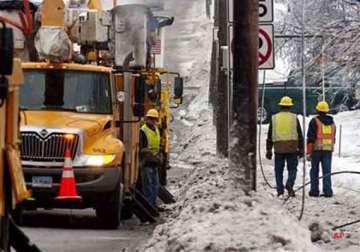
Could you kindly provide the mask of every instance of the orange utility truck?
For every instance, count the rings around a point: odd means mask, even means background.
[[[167,80],[162,83],[160,75],[172,74],[155,65],[155,58],[151,50],[165,26],[171,25],[173,20],[155,17],[148,6],[130,1],[122,1],[110,11],[102,11],[100,1],[91,0],[84,6],[81,1],[71,1],[65,6],[62,0],[44,0],[34,22],[36,31],[33,44],[37,50],[37,60],[33,62],[23,63],[24,83],[20,91],[21,119],[21,158],[27,186],[33,193],[32,199],[18,207],[18,211],[29,208],[94,208],[101,224],[109,228],[117,228],[121,218],[129,218],[134,214],[144,221],[154,221],[158,213],[144,198],[139,180],[140,173],[139,152],[139,132],[142,119],[147,108],[157,108],[161,113],[163,159],[164,167],[168,166],[169,142],[170,102],[171,98],[170,85],[175,85],[175,103],[181,103],[183,79],[177,76],[174,81]],[[70,151],[77,189],[82,201],[59,201],[55,199],[59,191],[66,150]],[[166,202],[174,202],[173,197],[163,186],[159,197]]]

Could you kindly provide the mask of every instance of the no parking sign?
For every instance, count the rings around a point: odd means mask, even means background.
[[[273,45],[274,37],[274,28],[272,24],[261,24],[263,25],[259,25],[259,69],[274,69],[275,65],[274,54],[274,43]],[[229,33],[230,37],[231,45],[230,69],[233,69],[233,52],[235,48],[234,47],[233,32],[233,28],[234,27],[230,26]]]
[[[274,44],[273,46],[274,39],[273,34],[274,36],[274,28],[272,24],[264,24],[259,26],[259,69],[273,69],[275,64],[274,61]]]

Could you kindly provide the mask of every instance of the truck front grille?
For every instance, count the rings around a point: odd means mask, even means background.
[[[22,139],[21,150],[21,159],[27,161],[33,161],[56,162],[64,162],[64,154],[67,147],[70,151],[73,160],[75,157],[78,149],[79,143],[79,135],[75,134],[57,133],[52,133],[46,137],[42,137],[39,133],[35,132],[21,132]],[[68,137],[72,135],[74,137]]]

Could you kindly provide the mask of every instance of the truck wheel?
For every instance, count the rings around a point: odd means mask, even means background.
[[[100,205],[96,207],[96,215],[99,221],[101,226],[108,229],[117,229],[120,223],[123,203],[123,186],[121,183],[113,193],[111,201],[105,202],[104,202]]]
[[[258,123],[264,124],[269,122],[270,118],[270,112],[267,106],[263,106],[265,107],[258,107],[257,112],[257,117]]]
[[[123,220],[127,220],[132,218],[133,214],[131,201],[129,200],[125,200],[121,211],[121,219]]]
[[[22,226],[24,224],[24,220],[23,217],[24,219],[23,213],[24,215],[24,210],[21,204],[18,204],[14,210],[12,212],[12,217],[16,224],[20,226]]]

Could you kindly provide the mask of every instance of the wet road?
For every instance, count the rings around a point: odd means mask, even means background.
[[[21,228],[40,249],[45,252],[105,252],[128,252],[137,251],[136,248],[144,244],[151,234],[156,225],[141,225],[139,221],[135,218],[122,222],[117,230],[105,230],[100,228],[97,222],[94,210],[42,210],[27,212],[24,217],[24,224]]]

